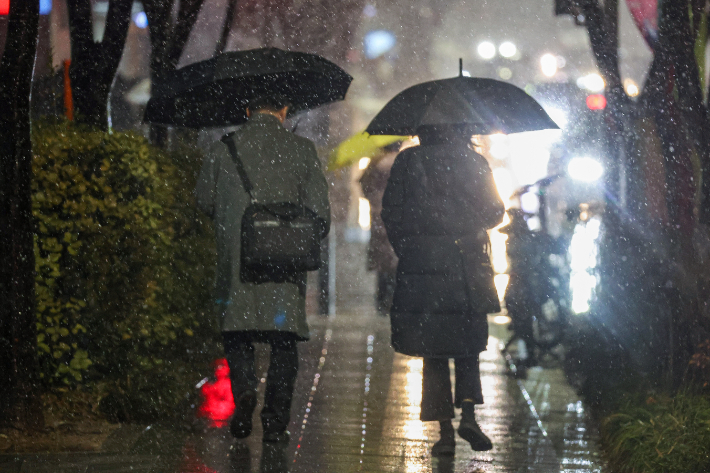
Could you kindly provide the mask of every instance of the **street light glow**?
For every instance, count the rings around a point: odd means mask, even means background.
[[[598,254],[598,245],[597,240],[600,234],[600,222],[597,216],[586,222],[576,225],[568,250],[570,261],[570,280],[569,285],[572,297],[571,305],[572,311],[576,314],[581,314],[589,311],[591,307],[591,301],[598,285],[596,273]]]
[[[514,43],[508,41],[505,42],[501,43],[498,50],[501,56],[507,58],[512,58],[517,52],[517,48]]]
[[[603,176],[603,167],[600,162],[592,158],[586,157],[578,157],[570,160],[567,170],[572,179],[585,182],[594,182]]]
[[[629,79],[625,79],[624,82],[624,88],[626,92],[629,96],[634,97],[638,96],[640,92],[639,88],[635,82],[633,80]]]
[[[478,54],[484,59],[488,60],[493,58],[496,54],[496,49],[494,44],[489,41],[484,41],[479,44],[477,48]]]
[[[543,107],[552,120],[557,124],[560,129],[565,129],[568,123],[568,118],[567,113],[563,110],[559,108],[553,107]]]
[[[552,77],[556,74],[558,66],[557,65],[557,59],[554,55],[547,53],[542,56],[540,60],[540,64],[542,73],[547,77]]]
[[[577,79],[577,83],[578,87],[588,90],[592,92],[599,92],[603,91],[605,87],[605,83],[603,79],[600,74],[596,73],[592,73]]]
[[[359,198],[358,215],[358,222],[360,227],[364,230],[369,230],[371,225],[370,208],[370,202],[365,198],[361,197]]]
[[[145,29],[148,25],[148,21],[147,14],[143,11],[137,13],[133,16],[133,20],[136,26],[141,29]]]

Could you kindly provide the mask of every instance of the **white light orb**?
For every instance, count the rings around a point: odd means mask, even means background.
[[[548,53],[543,55],[540,59],[540,65],[542,73],[547,77],[553,77],[556,73],[558,68],[557,63],[557,58],[553,55]]]
[[[568,165],[568,173],[572,179],[587,182],[592,182],[596,181],[602,177],[604,170],[601,163],[595,159],[587,157],[580,157],[571,159]]]
[[[487,60],[494,58],[496,54],[496,50],[495,46],[492,42],[488,41],[484,41],[479,44],[477,48],[477,51],[480,57]]]
[[[511,58],[517,54],[517,48],[514,43],[510,42],[511,41],[507,41],[500,44],[498,50],[501,56],[507,58]]]
[[[577,80],[577,84],[579,88],[585,89],[591,92],[599,92],[603,91],[605,87],[605,83],[603,79],[600,74],[596,73],[592,73],[581,77]]]
[[[639,95],[640,91],[638,86],[633,80],[629,79],[625,79],[624,82],[624,88],[627,94],[632,97],[635,97]]]

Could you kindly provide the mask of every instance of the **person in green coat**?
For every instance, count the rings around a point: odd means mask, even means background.
[[[327,183],[313,143],[286,130],[283,126],[289,106],[283,97],[263,97],[251,103],[247,109],[248,121],[243,127],[214,144],[205,158],[195,191],[198,207],[214,220],[217,246],[216,310],[223,335],[225,352],[230,369],[232,388],[236,409],[230,425],[232,434],[239,439],[250,435],[258,381],[255,371],[253,342],[270,343],[271,359],[268,371],[264,405],[261,415],[265,441],[279,442],[288,440],[288,427],[293,388],[298,368],[298,357],[296,342],[308,340],[309,334],[305,311],[306,273],[302,273],[286,282],[247,283],[240,280],[241,223],[243,214],[250,202],[225,141],[232,140],[254,189],[253,196],[261,202],[285,202],[302,203],[324,221],[326,234],[330,226],[330,209]]]

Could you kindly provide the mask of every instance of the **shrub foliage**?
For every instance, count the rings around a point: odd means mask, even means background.
[[[202,220],[194,205],[192,194],[201,156],[192,149],[166,153],[151,146],[143,137],[130,133],[107,133],[60,122],[36,124],[33,135],[34,156],[33,211],[36,222],[35,240],[38,346],[43,378],[48,385],[78,386],[90,384],[103,393],[117,418],[154,417],[175,407],[197,375],[195,370],[214,353],[214,332],[210,310],[212,274],[214,266],[214,241],[209,223]]]
[[[657,399],[649,397],[645,403],[634,403],[605,419],[602,428],[604,451],[612,470],[621,473],[680,473],[710,471],[710,458],[707,447],[710,443],[710,399],[705,395],[682,391],[673,398],[664,397]]]

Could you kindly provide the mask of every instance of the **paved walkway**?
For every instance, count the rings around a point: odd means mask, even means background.
[[[602,472],[595,449],[595,430],[588,427],[584,406],[568,385],[559,369],[541,368],[530,370],[526,380],[517,380],[506,374],[506,364],[499,350],[500,341],[507,335],[505,328],[492,324],[488,350],[480,356],[485,403],[477,412],[479,423],[495,444],[492,452],[476,453],[460,438],[455,458],[447,460],[432,459],[429,452],[438,435],[437,424],[419,422],[422,363],[420,359],[395,354],[389,344],[389,321],[368,309],[350,308],[332,317],[311,316],[310,321],[313,336],[308,343],[300,344],[301,366],[294,399],[290,429],[292,436],[288,446],[263,445],[257,407],[254,433],[244,442],[233,441],[225,429],[209,429],[203,433],[183,433],[164,426],[125,426],[108,441],[102,453],[0,457],[0,472],[162,472],[166,473],[249,472],[396,472],[400,473],[457,472],[477,473],[492,472]],[[267,356],[266,347],[258,347],[257,364],[265,376]]]

